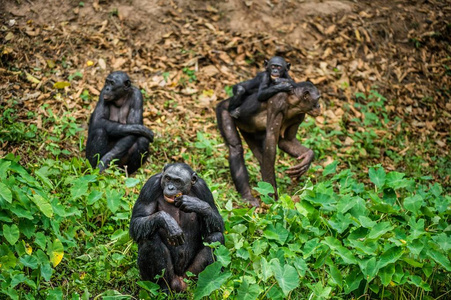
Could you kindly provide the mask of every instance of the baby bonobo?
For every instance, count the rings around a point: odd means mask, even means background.
[[[186,163],[173,163],[165,166],[163,171],[151,177],[144,186],[133,208],[129,231],[131,236],[138,244],[138,264],[142,280],[154,281],[155,276],[160,275],[164,272],[164,276],[156,281],[164,289],[170,289],[177,292],[185,291],[187,287],[184,281],[188,271],[197,275],[215,260],[211,249],[203,243],[219,242],[224,244],[224,226],[222,218],[215,205],[213,197],[207,185]]]
[[[258,93],[257,97],[258,101],[263,102],[280,92],[289,92],[292,88],[294,82],[288,73],[291,64],[286,62],[285,59],[279,56],[274,56],[269,61],[265,60],[265,72],[260,72],[252,79],[239,83],[233,87],[233,92],[234,96],[230,99],[229,109],[230,115],[234,118],[239,118],[241,111],[240,107],[246,97],[254,93]]]
[[[143,98],[141,93],[137,87],[132,86],[129,76],[124,72],[120,71],[116,71],[109,74],[106,79],[105,84],[102,90],[96,107],[90,118],[88,133],[88,138],[86,148],[86,155],[92,167],[98,167],[102,173],[110,164],[115,159],[118,166],[125,167],[129,174],[133,173],[146,161],[148,154],[149,143],[153,141],[153,132],[143,125]]]

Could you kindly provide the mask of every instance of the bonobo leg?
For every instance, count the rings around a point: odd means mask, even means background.
[[[100,128],[96,129],[89,133],[86,148],[86,155],[90,164],[94,168],[97,166],[101,159],[108,151],[108,135],[105,129]]]
[[[135,136],[127,136],[118,140],[112,148],[103,156],[102,156],[98,166],[101,172],[104,171],[108,167],[112,160],[117,159],[120,161],[122,158],[128,154],[133,145],[137,142],[138,138]]]
[[[160,275],[165,269],[163,278],[159,278],[157,282],[163,290],[167,290],[171,287],[171,283],[176,276],[174,273],[174,268],[169,250],[163,242],[158,234],[154,234],[148,239],[144,239],[139,243],[138,252],[138,264],[142,280],[149,281],[153,281],[155,276]]]
[[[192,263],[187,270],[191,272],[196,275],[197,275],[202,271],[209,265],[214,262],[212,251],[211,247],[204,246],[201,251],[198,252]],[[224,244],[224,237],[222,233],[218,232],[215,232],[204,238],[204,242],[208,243],[219,242]]]
[[[249,177],[247,169],[245,165],[243,152],[244,154],[242,143],[236,126],[226,107],[227,101],[219,103],[216,111],[219,129],[229,149],[229,157],[228,159],[233,181],[238,191],[244,200],[248,201],[253,206],[259,206],[258,200],[253,197],[251,193],[251,189],[249,183]]]
[[[259,163],[260,167],[262,165],[263,157],[263,140],[261,139],[256,138],[254,134],[251,134],[241,131],[241,134],[245,140],[254,155],[257,159]]]
[[[149,154],[149,147],[150,141],[148,138],[141,136],[137,140],[128,151],[127,155],[120,161],[119,165],[127,165],[127,170],[128,174],[132,174],[141,167],[141,165],[145,163]]]

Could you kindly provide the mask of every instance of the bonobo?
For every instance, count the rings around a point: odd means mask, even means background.
[[[286,62],[283,57],[275,56],[269,60],[265,60],[265,71],[259,73],[252,79],[239,83],[233,87],[233,92],[234,96],[230,99],[228,110],[234,118],[239,118],[241,109],[240,107],[246,97],[256,92],[258,101],[265,101],[274,95],[279,92],[286,92],[290,91],[294,82],[288,73],[291,64]]]
[[[274,186],[275,196],[277,200],[277,189],[275,177],[275,167],[276,147],[278,146],[281,150],[298,159],[300,163],[288,169],[287,174],[292,177],[299,177],[307,171],[314,157],[313,151],[303,145],[295,138],[299,125],[303,122],[306,113],[317,117],[320,112],[320,107],[318,102],[320,95],[316,87],[310,82],[295,83],[292,91],[288,93],[282,92],[275,95],[266,102],[259,102],[255,93],[246,99],[241,108],[241,116],[236,119],[232,118],[228,110],[230,99],[224,100],[217,105],[216,112],[219,129],[229,149],[229,162],[232,178],[238,191],[244,199],[254,206],[258,206],[259,202],[252,196],[249,181],[249,176],[244,161],[242,144],[238,130],[259,162],[263,181],[268,182]],[[246,114],[247,107],[257,107],[256,113]]]
[[[107,169],[112,160],[117,160],[117,165],[121,167],[127,166],[126,170],[130,174],[134,173],[147,159],[148,153],[149,143],[153,141],[153,132],[143,125],[143,98],[141,93],[138,88],[132,86],[129,76],[124,72],[120,71],[116,71],[109,74],[106,79],[105,84],[102,90],[96,107],[90,118],[88,133],[88,138],[86,148],[86,155],[92,167],[98,167],[101,172]]]
[[[152,176],[144,186],[133,208],[129,231],[131,236],[138,244],[138,264],[142,280],[152,280],[164,270],[164,278],[158,279],[158,284],[164,289],[169,288],[177,292],[183,291],[187,288],[184,279],[187,271],[198,274],[214,261],[211,248],[204,246],[204,242],[210,243],[218,241],[224,245],[224,226],[222,218],[215,205],[213,197],[205,181],[197,176],[195,172],[186,164],[182,163],[165,165],[163,172]]]

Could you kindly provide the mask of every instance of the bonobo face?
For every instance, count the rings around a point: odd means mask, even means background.
[[[163,190],[164,199],[169,203],[174,203],[175,198],[179,197],[190,192],[192,186],[197,180],[197,175],[183,165],[179,164],[176,164],[167,166],[163,173],[161,181],[161,187]]]
[[[129,91],[131,86],[131,82],[128,76],[125,72],[117,71],[108,75],[105,81],[105,84],[102,90],[103,94],[103,97],[106,102],[114,101],[119,99],[123,97]]]
[[[282,77],[282,78],[286,78],[286,73],[289,69],[290,68],[290,64],[285,61],[282,57],[276,56],[267,61],[266,63],[266,69],[267,71],[270,75],[272,80]]]
[[[314,117],[319,116],[321,112],[319,101],[321,95],[317,88],[310,82],[304,82],[300,83],[297,83],[295,86],[292,97],[294,97],[300,100],[296,105],[301,111],[310,115]]]

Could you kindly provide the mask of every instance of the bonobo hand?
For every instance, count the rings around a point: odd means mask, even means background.
[[[286,78],[282,78],[278,77],[279,78],[276,78],[273,80],[276,85],[279,84],[283,83],[290,82],[290,79]]]
[[[291,177],[297,178],[304,174],[309,168],[312,161],[313,161],[314,155],[313,151],[311,149],[297,158],[300,160],[302,159],[301,163],[290,168],[285,172]]]
[[[181,245],[185,243],[185,240],[183,231],[177,223],[172,217],[165,219],[167,227],[166,225],[166,227],[168,236],[167,242],[172,246],[177,246]]]
[[[293,86],[291,82],[284,81],[274,86],[278,91],[283,92],[288,92],[292,90]]]
[[[210,208],[209,204],[205,202],[200,200],[197,198],[185,195],[176,198],[174,204],[175,206],[179,208],[183,211],[188,213],[193,212],[200,213],[204,212]]]

